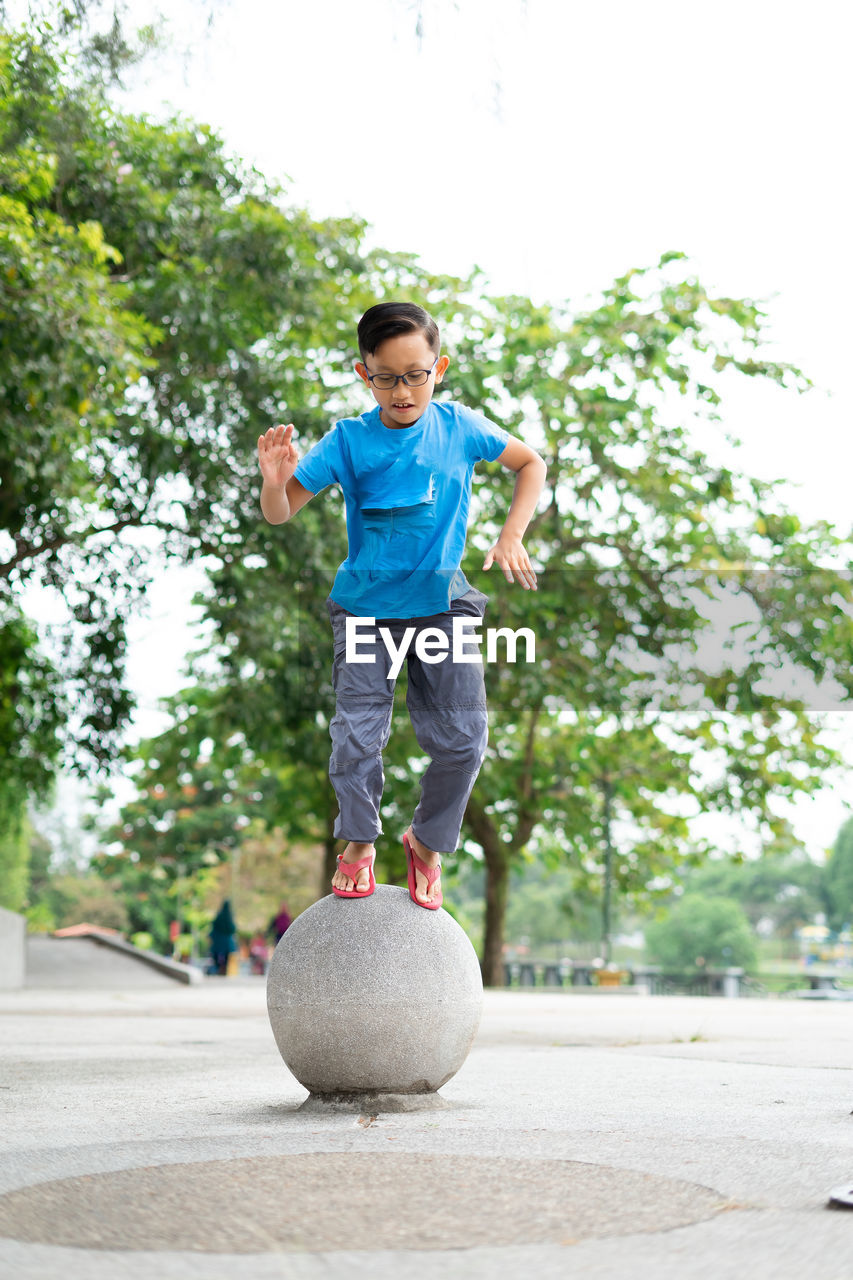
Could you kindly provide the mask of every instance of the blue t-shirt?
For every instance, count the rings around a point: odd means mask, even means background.
[[[340,420],[300,461],[294,475],[306,489],[315,494],[330,484],[339,483],[345,496],[349,554],[335,575],[330,597],[353,615],[383,618],[423,617],[448,610],[451,601],[470,589],[460,566],[465,546],[473,467],[479,459],[494,461],[503,451],[510,437],[507,431],[460,404],[431,401],[422,416],[408,428],[390,429],[381,422],[379,405],[360,417]]]

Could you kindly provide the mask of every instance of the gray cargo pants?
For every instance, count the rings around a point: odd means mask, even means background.
[[[375,654],[375,662],[346,662],[346,618],[353,616],[329,598],[327,603],[334,634],[333,682],[336,694],[336,712],[330,724],[332,747],[329,773],[340,807],[333,834],[349,841],[371,843],[381,834],[380,805],[384,782],[382,752],[389,739],[395,681],[388,678],[393,660],[378,630],[386,626],[398,651],[407,628],[416,628],[406,649],[408,682],[407,705],[417,741],[431,761],[421,780],[421,793],[411,826],[416,836],[430,850],[449,853],[457,848],[464,809],[485,755],[488,731],[483,664],[453,662],[452,633],[454,617],[482,618],[488,597],[473,588],[452,602],[449,611],[428,617],[403,619],[377,619],[373,627],[359,626],[359,654]],[[418,634],[427,628],[438,628],[448,636],[450,649],[442,661],[427,663],[414,652]],[[467,654],[478,652],[468,640]]]

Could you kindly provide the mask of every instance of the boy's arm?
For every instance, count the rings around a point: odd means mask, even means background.
[[[286,427],[281,425],[270,429],[258,439],[258,450],[259,464],[263,479],[260,501],[262,513],[270,524],[281,524],[288,520],[315,495],[305,487],[293,475],[298,462],[298,453],[292,441],[293,427],[291,423]]]
[[[313,492],[306,489],[296,478],[292,477],[283,488],[269,484],[265,479],[262,487],[260,500],[261,510],[268,523],[275,524],[285,523],[295,515],[299,509],[315,496]]]
[[[546,465],[541,456],[519,439],[511,437],[497,461],[517,474],[513,497],[507,517],[498,539],[485,558],[483,568],[487,570],[494,561],[499,564],[509,582],[517,581],[526,589],[536,589],[536,576],[522,542],[523,535],[535,511],[546,478]]]

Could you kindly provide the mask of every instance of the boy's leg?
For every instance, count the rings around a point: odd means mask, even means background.
[[[346,663],[345,621],[348,613],[330,599],[328,605],[334,636],[333,684],[336,694],[336,710],[329,727],[332,744],[329,774],[339,805],[334,831],[335,836],[349,841],[341,860],[353,863],[368,855],[381,831],[380,805],[384,781],[382,751],[387,744],[390,732],[394,685],[387,678],[387,652],[381,643],[374,647],[376,663]],[[341,889],[368,888],[369,873],[364,867],[355,882],[337,870],[332,883]]]
[[[414,730],[420,746],[431,759],[422,781],[420,800],[414,814],[411,830],[417,852],[434,855],[423,859],[430,865],[436,865],[436,852],[452,852],[457,848],[465,807],[485,755],[488,733],[483,663],[454,663],[452,653],[452,623],[455,616],[482,618],[487,598],[480,592],[472,590],[453,602],[450,611],[429,620],[429,626],[439,626],[451,639],[451,648],[442,663],[428,664],[413,656],[409,658],[407,702]]]

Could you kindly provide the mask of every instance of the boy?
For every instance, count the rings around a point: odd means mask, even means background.
[[[271,428],[258,439],[262,513],[272,525],[286,522],[325,485],[340,483],[345,496],[349,554],[337,572],[327,605],[333,626],[336,712],[330,726],[333,746],[329,772],[340,807],[334,834],[348,841],[332,881],[333,893],[347,897],[367,896],[374,891],[375,840],[381,832],[379,809],[384,778],[381,754],[389,736],[394,687],[389,641],[408,662],[407,704],[419,744],[430,758],[413,821],[403,836],[411,900],[430,910],[441,906],[440,853],[456,849],[465,806],[486,752],[487,721],[482,663],[454,661],[446,645],[442,660],[423,661],[415,649],[424,630],[451,636],[454,618],[482,618],[487,597],[469,586],[460,568],[465,542],[473,465],[480,459],[496,460],[517,474],[513,498],[501,534],[484,559],[484,570],[496,561],[509,581],[534,590],[537,581],[522,541],[545,481],[545,461],[526,444],[462,405],[432,400],[449,364],[434,320],[419,305],[391,302],[372,306],[359,321],[356,372],[372,393],[377,406],[357,419],[342,419],[299,462],[291,425]],[[359,623],[359,655],[348,661],[348,618],[374,619],[376,646],[369,646],[370,623]]]

